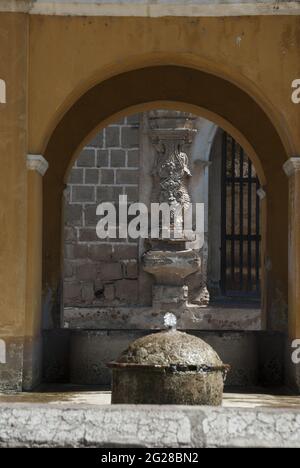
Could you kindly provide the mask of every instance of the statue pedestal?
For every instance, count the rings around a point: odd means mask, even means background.
[[[182,308],[187,307],[188,303],[188,286],[185,285],[181,286],[159,285],[153,285],[153,308],[161,310],[161,311],[166,310]]]

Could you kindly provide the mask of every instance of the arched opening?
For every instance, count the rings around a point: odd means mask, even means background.
[[[153,124],[159,122],[157,115],[162,114],[168,117],[168,125],[181,125],[183,121],[193,127],[191,142],[184,147],[189,159],[190,177],[188,187],[191,203],[204,203],[204,233],[205,243],[202,254],[202,271],[200,276],[194,275],[190,282],[189,299],[195,304],[201,304],[201,280],[209,295],[207,303],[224,300],[232,296],[246,301],[252,298],[259,302],[260,296],[261,256],[260,225],[258,189],[262,190],[257,175],[254,180],[248,177],[248,165],[256,175],[255,169],[242,147],[229,135],[210,121],[194,115],[180,112],[158,110],[131,115],[114,122],[100,131],[87,144],[77,159],[68,175],[67,186],[64,192],[65,203],[64,218],[65,222],[64,245],[64,306],[68,309],[97,307],[132,306],[152,305],[151,283],[143,281],[143,286],[139,288],[140,277],[139,260],[143,247],[137,239],[120,238],[117,234],[115,239],[98,239],[96,231],[98,219],[96,212],[99,203],[113,202],[117,207],[119,196],[126,195],[128,203],[143,202],[149,205],[154,183],[152,175],[156,156],[151,134]],[[227,245],[221,240],[222,220],[228,210],[221,214],[223,203],[223,186],[229,183],[231,191],[227,197],[227,203],[234,212],[233,219],[226,220],[231,234],[233,230],[233,238],[228,240],[233,248],[230,258],[226,258]],[[220,168],[224,166],[224,149],[223,138],[219,138],[220,133],[225,136],[240,155],[234,163],[236,173],[234,179],[229,181],[228,173],[224,175]],[[225,265],[235,277],[233,286],[226,284],[226,277],[220,277]],[[227,165],[230,173],[233,155],[227,151]],[[241,157],[243,162],[243,181],[237,178],[241,171],[238,167]],[[236,264],[231,265],[230,261],[234,255]]]
[[[156,108],[165,108],[191,112],[201,117],[207,118],[231,134],[236,141],[243,147],[255,165],[260,182],[267,194],[264,204],[263,212],[262,306],[264,313],[264,326],[268,329],[278,331],[286,330],[287,320],[287,218],[287,182],[282,171],[282,165],[288,157],[279,136],[267,115],[251,97],[234,85],[220,78],[197,70],[173,66],[159,66],[136,70],[119,75],[99,84],[85,93],[69,110],[63,117],[51,136],[44,155],[49,163],[49,170],[44,179],[44,258],[43,281],[44,303],[44,326],[49,327],[61,327],[62,297],[62,196],[68,172],[83,146],[99,130],[115,119],[130,114]],[[276,229],[276,239],[272,234]],[[278,192],[279,184],[283,189]]]

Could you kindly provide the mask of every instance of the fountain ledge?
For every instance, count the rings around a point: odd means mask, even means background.
[[[162,317],[166,312],[152,307],[130,307],[68,307],[64,309],[64,328],[77,329],[93,329],[97,330],[102,329],[139,330],[154,330],[161,329]],[[181,309],[177,322],[177,329],[202,330],[239,330],[258,331],[262,329],[261,309],[255,304],[252,306],[226,304],[205,306],[189,305]]]

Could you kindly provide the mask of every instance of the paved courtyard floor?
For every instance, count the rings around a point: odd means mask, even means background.
[[[83,387],[71,385],[48,385],[41,387],[38,391],[34,392],[15,393],[7,394],[0,393],[0,403],[20,403],[41,404],[45,403],[54,404],[66,404],[71,406],[76,404],[93,405],[111,405],[111,391],[107,389],[96,387]],[[260,407],[283,408],[300,408],[300,396],[291,395],[286,389],[271,389],[267,390],[260,388],[254,388],[243,391],[236,389],[230,389],[225,392],[223,398],[223,406],[232,408],[236,407],[243,408],[256,408]]]

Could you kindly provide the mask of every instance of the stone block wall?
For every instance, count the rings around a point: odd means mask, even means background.
[[[129,202],[138,201],[139,187],[139,151],[140,115],[134,115],[107,127],[96,135],[94,139],[86,146],[75,163],[70,173],[67,187],[65,193],[65,234],[64,257],[64,303],[65,307],[97,305],[127,305],[136,304],[138,299],[138,248],[137,243],[129,239],[110,239],[100,240],[96,234],[96,225],[100,218],[96,214],[97,205],[102,202],[109,201],[117,202],[119,195],[126,194]]]

